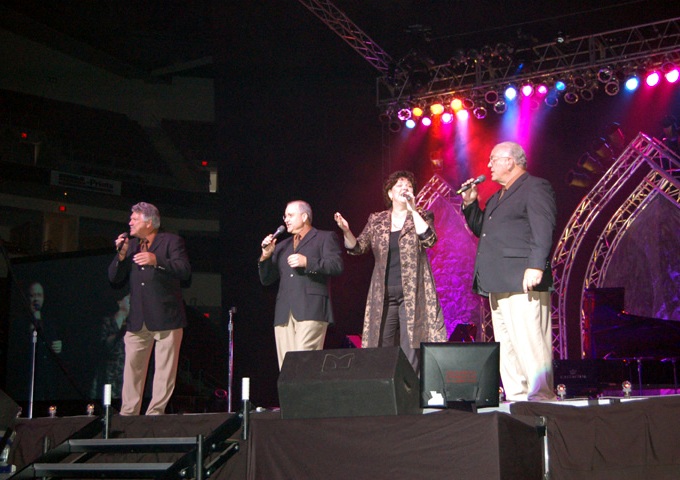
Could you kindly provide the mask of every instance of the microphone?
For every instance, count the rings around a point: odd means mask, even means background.
[[[270,245],[272,241],[282,234],[282,233],[286,231],[286,227],[284,225],[280,225],[272,235],[270,242],[266,243],[262,242],[261,246],[263,249]]]
[[[272,239],[272,240],[277,238],[279,236],[286,231],[286,227],[284,225],[280,225],[273,234]]]
[[[457,196],[458,195],[470,189],[474,185],[480,184],[486,180],[486,176],[485,175],[481,175],[478,177],[472,182],[466,185],[462,186],[456,192]]]
[[[125,239],[129,238],[129,234],[126,232],[125,231],[122,235],[123,237],[123,241],[120,243],[116,249],[117,252],[120,252],[125,242]]]

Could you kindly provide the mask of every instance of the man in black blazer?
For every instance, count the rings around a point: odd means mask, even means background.
[[[503,187],[489,199],[484,210],[479,206],[477,188],[471,179],[463,184],[472,186],[462,193],[463,210],[468,226],[479,239],[475,266],[473,290],[489,298],[495,340],[501,343],[501,376],[507,400],[516,401],[539,401],[555,399],[552,366],[552,338],[550,296],[552,277],[549,258],[551,251],[556,220],[556,205],[554,191],[546,180],[528,174],[526,155],[522,147],[515,142],[503,142],[493,148],[488,165],[491,171],[491,179]]]
[[[277,247],[275,235],[269,235],[262,240],[262,252],[258,262],[259,277],[262,285],[270,285],[279,280],[279,286],[275,310],[274,328],[279,366],[281,368],[287,351],[316,350],[323,349],[326,331],[329,323],[334,322],[329,292],[329,277],[342,274],[343,268],[343,260],[338,240],[335,232],[318,230],[312,226],[312,210],[307,202],[296,200],[287,204],[284,216],[287,231],[294,236],[284,239]]]
[[[121,234],[116,240],[117,253],[108,269],[109,281],[115,285],[130,284],[130,307],[125,337],[125,362],[123,379],[121,415],[140,415],[145,383],[151,352],[155,345],[155,368],[151,401],[146,411],[147,415],[163,414],[175,387],[180,347],[187,320],[181,290],[181,283],[191,279],[191,268],[183,239],[177,235],[159,231],[160,215],[156,206],[143,202],[133,205],[129,223],[130,234]]]

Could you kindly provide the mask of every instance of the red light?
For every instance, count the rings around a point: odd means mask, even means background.
[[[210,313],[203,313],[203,316],[207,319],[211,318],[210,317]]]
[[[658,72],[651,72],[646,78],[646,84],[651,87],[655,86],[659,83],[660,79],[660,76]]]
[[[26,132],[22,132],[21,131],[20,136],[23,139],[27,139],[28,137],[28,133]]]
[[[58,207],[58,211],[62,213],[66,212],[66,210],[67,210],[65,205],[59,205]]]
[[[206,167],[208,166],[208,162],[204,160],[202,162],[201,160],[201,165],[202,167]]]
[[[674,83],[677,82],[680,75],[678,68],[674,68],[674,69],[668,71],[665,75],[666,80],[670,83]]]

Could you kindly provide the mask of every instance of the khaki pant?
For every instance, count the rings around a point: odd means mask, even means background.
[[[279,367],[281,370],[285,356],[288,351],[302,351],[321,350],[323,349],[328,323],[323,321],[309,320],[296,320],[290,312],[287,324],[281,325],[276,325],[274,328]]]
[[[126,332],[124,339],[125,347],[125,362],[123,378],[121,415],[140,415],[144,389],[151,353],[155,343],[155,369],[153,378],[152,398],[145,415],[154,415],[163,414],[174,390],[178,365],[180,348],[183,336],[183,329],[178,329],[159,331],[150,331],[144,325],[139,332]]]

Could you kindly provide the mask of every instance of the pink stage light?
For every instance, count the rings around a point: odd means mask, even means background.
[[[670,83],[676,83],[678,80],[680,76],[680,72],[678,68],[677,67],[668,71],[665,75],[666,80]]]
[[[469,111],[464,109],[457,112],[456,113],[456,117],[457,117],[459,121],[464,121],[468,119],[469,117]]]
[[[425,126],[430,126],[432,122],[431,118],[426,116],[422,118],[421,123]]]
[[[544,84],[539,84],[536,90],[536,91],[538,95],[544,96],[548,94],[549,90],[548,86]]]
[[[526,84],[521,87],[521,92],[524,97],[529,97],[534,94],[534,89],[533,85],[529,84]]]
[[[441,119],[442,123],[444,124],[448,124],[452,123],[453,119],[453,115],[450,112],[446,112],[442,114]]]
[[[660,76],[658,72],[654,71],[647,75],[646,79],[645,81],[647,85],[651,87],[655,86],[659,83],[660,79]]]

